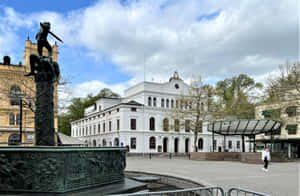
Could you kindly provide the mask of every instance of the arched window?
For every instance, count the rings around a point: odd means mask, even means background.
[[[118,147],[119,145],[119,140],[120,139],[116,138],[114,140],[114,146]]]
[[[106,145],[106,140],[104,138],[102,141],[102,146],[105,147]]]
[[[179,132],[180,128],[180,123],[178,119],[175,119],[175,123],[174,121],[175,125],[174,129],[175,127],[175,131]]]
[[[161,107],[164,107],[164,99],[161,99]]]
[[[198,149],[202,150],[203,148],[203,140],[204,139],[200,138],[198,140]]]
[[[153,117],[151,117],[149,121],[149,130],[150,130],[154,131],[155,129],[155,118]]]
[[[180,107],[179,106],[179,102],[180,101],[176,100],[176,108]]]
[[[97,140],[93,140],[93,146],[96,147],[97,146],[96,141]]]
[[[148,106],[151,106],[152,104],[152,98],[150,97],[148,97]]]
[[[153,100],[153,107],[156,107],[156,97],[154,97]]]
[[[163,130],[165,131],[169,131],[169,121],[166,117],[163,121]]]
[[[168,109],[169,105],[169,99],[166,99],[166,106]]]
[[[11,87],[10,92],[10,99],[11,105],[19,105],[20,103],[19,97],[21,96],[21,89],[17,86],[15,85]]]
[[[19,134],[13,134],[9,136],[8,141],[8,145],[15,145],[19,144],[20,140]]]
[[[155,137],[150,137],[149,142],[149,148],[152,149],[156,149],[156,141]]]
[[[174,100],[172,98],[171,103],[171,108],[175,107],[174,106]]]
[[[202,101],[201,103],[201,111],[205,110],[204,109],[204,105]]]

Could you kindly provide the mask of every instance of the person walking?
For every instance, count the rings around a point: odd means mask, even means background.
[[[264,168],[263,166],[262,170],[268,172],[268,165],[271,158],[270,153],[268,148],[265,148],[263,152],[262,153],[262,159],[264,162]]]

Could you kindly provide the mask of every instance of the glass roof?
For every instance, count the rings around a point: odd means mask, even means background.
[[[217,121],[213,122],[208,125],[208,131],[223,135],[254,135],[268,132],[269,133],[270,133],[277,130],[281,128],[281,123],[277,121],[269,119],[252,119],[248,120],[229,120]]]

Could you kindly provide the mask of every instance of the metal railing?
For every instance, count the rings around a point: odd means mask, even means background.
[[[220,187],[197,187],[199,188],[194,188],[178,190],[167,191],[155,192],[143,192],[137,193],[127,194],[113,195],[116,196],[158,196],[225,196],[224,190]]]
[[[255,192],[250,190],[239,188],[230,188],[227,193],[220,187],[197,187],[199,188],[194,188],[178,190],[167,191],[153,192],[143,192],[127,194],[111,195],[112,196],[272,196],[267,194]]]
[[[239,188],[230,188],[227,193],[227,196],[270,196],[272,195],[263,194],[265,193],[260,193],[245,189]]]

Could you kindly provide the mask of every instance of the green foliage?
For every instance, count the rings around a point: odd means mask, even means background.
[[[84,109],[95,104],[95,103],[98,99],[106,97],[109,98],[116,97],[120,97],[117,93],[113,92],[109,89],[107,88],[103,88],[98,94],[94,96],[90,94],[85,98],[73,98],[70,105],[67,109],[67,112],[58,116],[58,127],[59,131],[67,135],[71,135],[71,122],[79,119],[84,117]]]
[[[70,121],[71,123],[70,115],[66,114],[62,114],[58,116],[58,130],[62,133],[66,135],[71,135],[71,126]]]
[[[216,86],[216,93],[220,101],[219,104],[220,114],[221,112],[223,117],[230,116],[234,117],[238,119],[245,119],[254,118],[255,111],[255,105],[251,101],[250,92],[257,89],[260,89],[264,86],[260,83],[257,83],[250,77],[245,74],[241,74],[236,77],[228,78],[222,81],[219,81]]]
[[[275,75],[270,75],[267,79],[267,86],[265,89],[264,102],[268,104],[281,101],[284,97],[286,95],[290,94],[292,89],[293,90],[297,90],[298,94],[300,91],[300,63],[298,62],[293,64],[289,64],[287,61],[287,63],[283,65],[279,65],[279,74]]]

